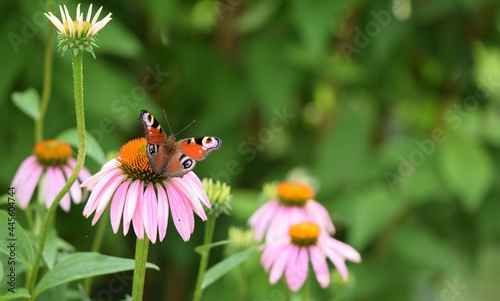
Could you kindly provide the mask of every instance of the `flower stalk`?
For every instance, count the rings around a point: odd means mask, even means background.
[[[79,144],[76,164],[70,176],[65,184],[52,203],[46,214],[41,233],[40,241],[34,262],[28,277],[27,288],[32,295],[31,296],[30,300],[34,300],[36,296],[32,294],[35,285],[39,270],[43,251],[45,246],[47,236],[53,221],[54,215],[59,204],[64,195],[68,192],[70,188],[76,180],[84,164],[86,151],[86,137],[84,112],[83,81],[83,51],[79,51],[76,56],[72,56],[72,60],[74,83],[76,118]]]
[[[202,287],[201,287],[204,275],[208,265],[208,261],[210,253],[210,248],[202,249],[199,269],[194,294],[193,301],[197,301],[201,300],[202,292]],[[216,217],[212,215],[209,215],[205,226],[205,231],[203,244],[206,245],[212,243],[214,231],[215,227]]]
[[[146,235],[143,239],[137,238],[136,242],[135,259],[134,274],[133,279],[132,296],[132,300],[137,301],[142,301],[143,299],[144,284],[145,280],[146,268],[148,254],[149,240]]]

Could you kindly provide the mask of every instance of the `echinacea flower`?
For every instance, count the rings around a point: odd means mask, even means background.
[[[54,24],[58,30],[59,49],[63,54],[68,49],[72,50],[75,57],[77,53],[84,50],[90,52],[95,57],[93,50],[93,46],[97,47],[95,35],[112,19],[110,13],[100,21],[97,20],[102,10],[102,6],[92,19],[92,3],[89,8],[86,18],[84,22],[83,13],[80,12],[80,3],[77,7],[76,17],[73,21],[66,6],[59,6],[62,21],[53,14],[52,12],[44,13],[47,18]]]
[[[261,258],[261,262],[265,270],[270,273],[269,282],[274,284],[284,275],[287,284],[291,291],[298,291],[302,286],[307,277],[310,261],[317,280],[322,288],[326,288],[330,283],[330,273],[326,257],[330,260],[336,268],[344,281],[348,279],[348,271],[345,262],[346,259],[354,262],[361,262],[361,255],[352,247],[330,236],[316,224],[311,222],[301,222],[290,227],[288,233],[272,241],[267,242],[264,247],[264,251]]]
[[[67,144],[58,140],[46,140],[36,144],[34,148],[34,154],[25,159],[20,166],[15,175],[11,186],[16,188],[16,191],[19,202],[19,206],[23,209],[27,207],[36,187],[42,190],[42,193],[46,207],[49,208],[57,195],[65,184],[71,174],[77,160],[72,157],[72,148]],[[63,197],[59,205],[66,212],[70,210],[71,203],[70,198],[76,204],[80,203],[82,199],[82,192],[79,180],[84,181],[91,176],[87,169],[83,166],[78,178],[73,184],[68,192]]]
[[[257,242],[265,236],[267,241],[286,232],[291,225],[311,219],[317,221],[319,226],[327,230],[328,233],[333,234],[335,230],[329,215],[325,208],[318,202],[314,198],[314,191],[310,186],[302,183],[285,181],[279,184],[276,191],[277,198],[271,200],[259,208],[249,219],[249,225],[253,228]]]
[[[181,177],[168,177],[155,173],[149,165],[149,161],[146,151],[147,140],[142,138],[129,141],[119,150],[118,157],[106,163],[99,172],[80,185],[92,191],[83,213],[87,218],[95,211],[92,226],[96,223],[109,203],[111,202],[110,216],[113,231],[117,234],[120,224],[120,220],[123,219],[123,232],[126,236],[132,221],[135,234],[140,239],[144,239],[144,231],[150,241],[155,243],[158,234],[161,242],[166,235],[169,212],[170,211],[176,228],[183,240],[187,242],[194,230],[195,221],[193,211],[203,220],[207,219],[202,203],[210,209],[211,205],[200,180],[192,171]]]

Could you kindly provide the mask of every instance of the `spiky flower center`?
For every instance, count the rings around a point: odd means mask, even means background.
[[[167,181],[167,177],[154,172],[152,168],[149,164],[149,159],[146,152],[147,142],[145,138],[138,138],[130,141],[123,145],[118,153],[118,156],[117,160],[121,163],[120,167],[123,171],[125,173],[134,179],[143,181],[146,183],[152,182],[154,183]]]
[[[303,206],[306,202],[314,197],[314,192],[310,186],[302,183],[290,182],[286,181],[279,184],[277,188],[277,194],[279,199],[281,203],[285,205],[296,206]]]
[[[301,246],[306,246],[315,245],[317,242],[320,229],[316,224],[309,222],[301,222],[290,227],[289,232],[291,239],[292,243]]]
[[[72,148],[67,144],[61,141],[52,139],[37,143],[34,148],[34,153],[40,163],[45,166],[58,166],[66,164],[68,160],[72,155]]]
[[[92,24],[88,22],[84,21],[82,21],[82,26],[81,31],[79,31],[80,23],[79,21],[71,21],[73,22],[74,30],[74,36],[79,38],[86,37],[88,32],[92,26]],[[69,36],[71,32],[69,26],[68,22],[64,22],[63,25],[64,28],[67,35]]]

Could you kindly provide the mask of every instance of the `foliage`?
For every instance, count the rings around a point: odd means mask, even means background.
[[[497,283],[500,278],[500,209],[498,181],[494,175],[500,161],[500,63],[499,6],[493,0],[459,1],[306,1],[228,0],[168,1],[149,0],[137,2],[107,0],[104,13],[113,12],[113,21],[97,36],[100,48],[94,49],[97,59],[87,56],[84,61],[86,123],[93,149],[85,162],[92,172],[97,172],[107,152],[116,152],[126,140],[144,135],[138,116],[143,107],[159,117],[164,109],[175,132],[196,119],[180,136],[214,135],[223,138],[223,148],[196,166],[196,174],[232,185],[234,214],[218,221],[215,240],[225,240],[230,225],[245,225],[247,218],[261,204],[258,195],[264,182],[275,181],[304,170],[317,183],[318,199],[331,213],[337,229],[336,237],[354,246],[362,255],[362,264],[349,264],[350,279],[347,285],[337,281],[325,291],[312,281],[312,293],[316,300],[447,300],[495,300],[500,294]],[[2,187],[8,187],[19,164],[32,152],[35,138],[33,121],[43,81],[43,57],[49,23],[41,14],[47,10],[43,2],[23,1],[1,1],[0,35],[6,38],[0,50],[2,65],[0,129],[4,145],[0,150]],[[149,260],[161,269],[148,271],[146,300],[190,300],[199,257],[193,248],[203,241],[199,227],[189,243],[184,243],[170,230],[165,242],[150,246]],[[203,300],[237,300],[242,283],[248,285],[247,300],[284,300],[284,285],[270,286],[255,253],[238,269],[233,270],[206,289]],[[70,57],[58,55],[54,50],[53,88],[45,125],[46,138],[62,136],[72,142],[71,129],[75,127]],[[73,206],[70,214],[57,214],[57,234],[79,251],[89,251],[95,231],[81,214],[84,205]],[[101,253],[132,258],[134,239],[113,234],[108,226]],[[97,278],[91,297],[110,291],[112,278]],[[32,247],[28,239],[17,257],[23,264],[32,262]],[[131,289],[130,281],[119,282],[120,288],[113,292],[113,301],[124,297]],[[210,266],[224,259],[224,254],[216,247]],[[65,3],[74,11],[76,3]],[[6,291],[2,280],[0,295]]]

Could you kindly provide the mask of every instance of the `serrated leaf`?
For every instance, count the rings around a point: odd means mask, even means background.
[[[98,164],[103,165],[106,163],[106,158],[104,152],[99,144],[91,134],[87,132],[86,137],[87,143],[87,155],[96,161]],[[66,142],[76,148],[78,148],[78,132],[76,128],[72,128],[65,131],[59,134],[56,138],[62,141]]]
[[[134,260],[110,256],[92,252],[87,252],[85,253],[78,253],[69,255],[65,257],[55,265],[53,269],[46,273],[38,283],[34,291],[34,295],[36,296],[46,290],[64,283],[95,276],[115,273],[134,269]],[[160,270],[157,266],[148,262],[146,267]]]
[[[206,271],[205,275],[204,275],[201,287],[204,289],[216,281],[227,273],[232,269],[237,266],[243,262],[252,254],[257,250],[257,246],[253,246],[246,250],[226,258],[212,267]]]
[[[39,118],[40,110],[40,97],[37,90],[33,88],[30,88],[22,92],[12,92],[12,100],[15,105],[28,116],[35,120]]]
[[[25,288],[16,288],[15,291],[15,293],[7,292],[5,295],[1,296],[0,297],[0,301],[8,300],[12,300],[22,298],[29,298],[30,296],[29,291]]]
[[[29,265],[33,262],[34,256],[34,251],[33,246],[29,237],[25,231],[17,221],[15,222],[14,235],[13,237],[10,236],[9,223],[9,218],[13,218],[7,212],[2,210],[0,213],[0,229],[3,229],[0,232],[0,252],[5,254],[9,256],[10,250],[8,247],[10,243],[15,243],[15,248],[16,260],[18,260]]]
[[[439,149],[439,154],[438,167],[445,183],[448,187],[462,202],[465,208],[470,211],[476,210],[480,205],[485,195],[492,184],[494,173],[492,167],[493,163],[489,155],[483,147],[477,142],[466,140],[468,139],[458,136],[451,136]]]

